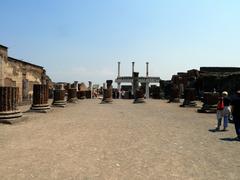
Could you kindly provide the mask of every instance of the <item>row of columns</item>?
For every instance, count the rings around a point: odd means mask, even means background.
[[[0,119],[8,119],[20,117],[23,115],[17,108],[19,93],[19,88],[15,87],[0,87]],[[47,84],[35,84],[33,87],[33,98],[32,105],[29,111],[40,112],[46,112],[50,110],[50,106],[48,102],[49,96],[49,88]],[[52,105],[58,107],[65,107],[66,103],[65,96],[65,89],[63,84],[59,84],[61,85],[56,85],[54,91],[53,101]],[[139,72],[133,72],[133,85],[134,99],[134,103],[140,103],[144,102],[144,95],[143,91],[139,86],[138,76]],[[107,88],[104,88],[103,94],[103,98],[102,103],[112,103],[112,86],[113,80],[106,80]],[[67,100],[69,102],[77,102],[77,88],[78,90],[77,82],[73,82],[75,83],[70,86],[68,86],[67,91],[68,95]]]
[[[146,91],[145,93],[147,100],[150,96],[149,87],[149,82],[146,82],[146,88],[145,86]],[[149,77],[149,62],[146,62],[146,77]],[[135,67],[135,62],[132,62],[132,77],[134,77]],[[121,90],[121,84],[119,81],[117,84],[117,88],[120,93]],[[118,62],[118,77],[120,77],[120,62]],[[133,79],[132,85],[132,89],[131,93],[134,94],[134,81]],[[121,98],[121,96],[118,97]]]

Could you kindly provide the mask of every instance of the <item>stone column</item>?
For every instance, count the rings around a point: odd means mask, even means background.
[[[215,113],[217,108],[217,104],[219,99],[219,95],[220,97],[219,93],[215,92],[204,92],[203,95],[203,104],[201,109],[198,109],[199,114],[200,113],[204,113],[213,112]]]
[[[74,81],[73,85],[74,89],[75,87],[77,92],[78,90],[78,81]]]
[[[180,101],[180,92],[179,88],[176,84],[172,84],[172,87],[170,89],[170,95],[169,104],[170,102],[179,103]]]
[[[49,103],[48,105],[49,89],[48,85],[36,84],[34,84],[33,89],[33,102],[31,107],[31,111],[40,112],[48,112],[46,111],[50,109]]]
[[[119,95],[119,97],[117,98],[121,99],[121,83],[117,83],[118,87],[117,87]]]
[[[74,87],[72,87],[68,89],[68,102],[72,103],[76,103],[77,101],[77,89]]]
[[[89,88],[91,96],[90,98],[92,99],[92,82],[90,81],[88,81],[89,85]]]
[[[196,105],[196,98],[197,100],[195,90],[194,88],[186,88],[184,91],[184,100],[182,105],[179,106],[184,107],[196,107],[197,103]]]
[[[134,102],[132,103],[142,103],[146,102],[144,100],[144,96],[143,89],[139,88],[139,81],[138,77],[139,73],[138,72],[134,72],[133,75],[133,84],[134,98]]]
[[[118,62],[118,77],[120,77],[120,62]]]
[[[108,80],[106,81],[107,85],[107,89],[103,89],[103,98],[102,103],[111,103],[113,101],[112,98],[112,82],[114,81],[110,80]]]
[[[10,119],[14,119],[22,116],[22,113],[17,109],[19,90],[19,88],[15,87],[0,87],[0,122],[12,123],[10,122],[13,122],[8,120]]]
[[[148,81],[149,73],[149,62],[146,62],[146,79],[147,77],[146,85],[145,90],[146,88],[146,98],[149,99],[149,79]]]
[[[146,97],[148,100],[150,96],[149,95],[149,82],[146,82]]]
[[[134,79],[134,72],[135,66],[135,62],[132,62],[132,80],[133,78]],[[134,80],[133,80],[132,84],[132,95],[134,95]]]
[[[54,90],[54,94],[53,101],[52,105],[56,107],[65,107],[66,105],[65,97],[65,93],[64,84],[58,84],[60,85],[56,85]]]

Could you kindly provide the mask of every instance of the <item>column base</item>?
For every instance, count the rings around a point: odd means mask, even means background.
[[[35,112],[46,113],[50,110],[50,105],[48,104],[35,104],[37,105],[32,105],[32,106],[29,111],[31,112]]]
[[[52,104],[52,106],[57,107],[65,107],[66,106],[66,102],[64,100],[60,100],[58,101],[54,101]]]
[[[21,111],[17,110],[12,111],[0,112],[0,122],[2,122],[12,119],[14,119],[22,117],[22,115]]]
[[[185,99],[182,105],[179,106],[182,107],[196,107],[197,105],[198,104],[194,101],[187,101],[186,103]]]
[[[180,101],[180,99],[178,98],[174,98],[172,99],[171,99],[167,102],[170,103],[179,103]]]
[[[135,99],[133,102],[134,104],[141,103],[145,103],[145,102],[144,98],[137,98],[139,99]]]
[[[217,105],[203,105],[202,108],[197,110],[197,112],[202,113],[216,113],[217,109]]]
[[[72,98],[67,101],[69,103],[77,103],[78,99],[76,98]]]
[[[102,100],[101,104],[109,104],[113,102],[113,100],[109,98],[105,98],[107,99]]]

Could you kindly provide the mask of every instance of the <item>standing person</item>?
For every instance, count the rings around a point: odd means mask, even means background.
[[[232,108],[232,113],[233,119],[235,126],[236,133],[237,135],[236,140],[240,140],[240,91],[239,89],[236,93],[235,97],[232,100],[232,104],[231,102]]]
[[[224,98],[228,95],[226,91],[223,91],[221,95],[218,99],[217,110],[217,126],[215,130],[218,131],[219,131],[222,123],[222,122],[223,117],[224,119],[223,127],[224,132],[225,131],[228,125],[228,118],[225,118],[224,117]]]
[[[223,97],[222,94],[219,98],[217,106],[217,114],[216,112],[217,120],[217,126],[215,130],[218,131],[220,130],[221,123],[222,123],[223,114],[224,104]]]
[[[229,118],[231,114],[231,110],[230,105],[231,101],[229,97],[228,98],[228,93],[227,91],[223,91],[222,93],[223,99],[224,108],[223,110],[224,126],[223,131],[226,131],[227,130]]]

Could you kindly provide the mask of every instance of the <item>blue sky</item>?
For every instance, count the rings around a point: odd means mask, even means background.
[[[201,66],[240,66],[240,0],[234,0],[43,0],[39,1],[35,0],[1,0],[1,9],[0,44],[9,46],[9,56],[25,60],[45,67],[53,81],[86,81],[91,80],[96,83],[101,83],[107,79],[115,79],[117,72],[117,61],[122,61],[121,74],[131,75],[131,62],[136,61],[136,69],[141,75],[145,75],[145,62],[150,61],[150,75],[159,76],[163,79],[170,79],[172,74],[194,68],[198,69]]]

